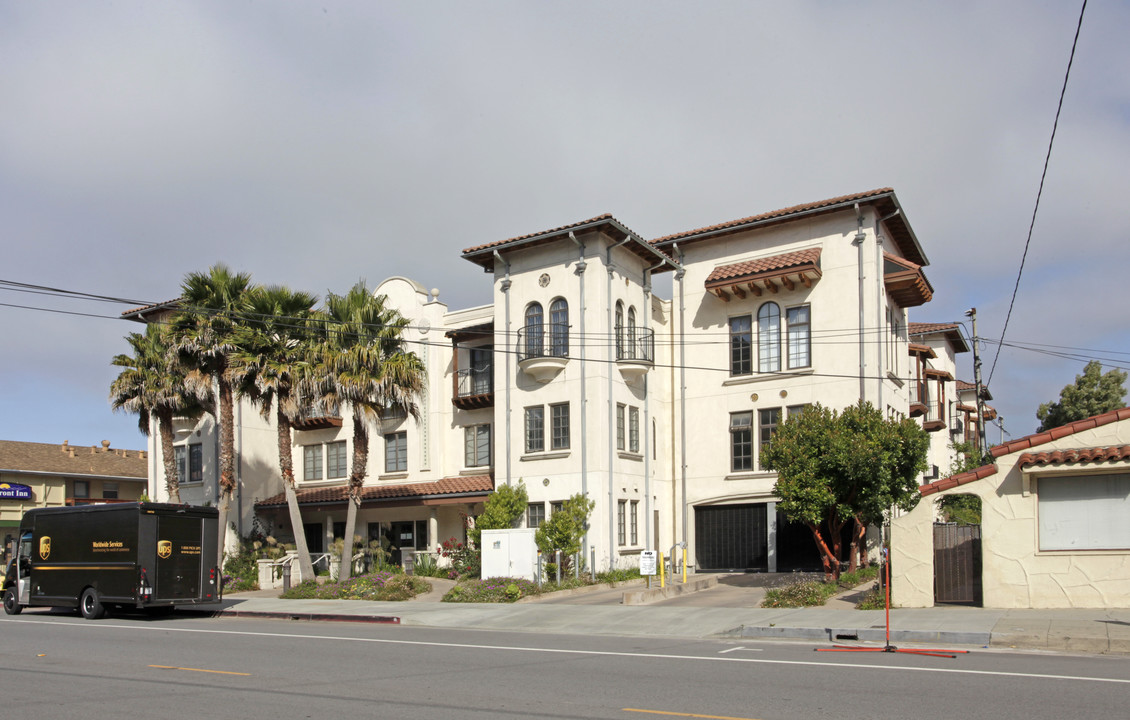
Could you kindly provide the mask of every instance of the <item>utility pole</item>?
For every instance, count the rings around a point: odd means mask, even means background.
[[[978,453],[983,457],[987,451],[986,444],[986,434],[984,422],[984,406],[981,370],[981,362],[979,350],[979,340],[977,328],[977,313],[976,308],[972,308],[964,314],[972,319],[975,388],[977,405],[978,431]]]

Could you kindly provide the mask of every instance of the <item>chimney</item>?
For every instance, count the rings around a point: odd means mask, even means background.
[[[91,446],[90,449],[92,455],[97,453],[97,446]]]
[[[69,442],[68,440],[64,440],[61,447],[61,451],[65,453],[68,451],[69,446]]]
[[[74,458],[75,456],[75,452],[74,448],[68,448],[67,455],[68,453],[69,457]]]
[[[102,448],[102,452],[108,452],[110,448],[111,442],[110,440],[102,440],[101,443]]]

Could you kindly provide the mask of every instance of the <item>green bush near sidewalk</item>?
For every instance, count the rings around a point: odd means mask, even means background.
[[[769,589],[761,604],[762,608],[789,608],[823,606],[829,598],[843,591],[875,579],[878,574],[878,569],[875,565],[842,574],[838,582],[824,582],[799,576],[777,587]]]

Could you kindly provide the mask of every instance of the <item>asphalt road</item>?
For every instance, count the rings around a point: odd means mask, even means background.
[[[49,720],[80,717],[215,718],[505,718],[846,718],[920,718],[991,717],[999,719],[1126,717],[1130,695],[1130,658],[1010,653],[984,650],[950,659],[907,654],[814,652],[814,644],[657,638],[629,638],[459,631],[354,623],[319,623],[242,619],[120,617],[94,622],[63,614],[27,611],[22,616],[0,618],[0,691],[6,716]]]

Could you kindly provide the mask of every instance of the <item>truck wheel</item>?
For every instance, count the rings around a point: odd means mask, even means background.
[[[3,599],[4,609],[7,615],[17,615],[21,613],[22,607],[19,602],[14,589],[10,588],[4,592]]]
[[[80,612],[85,619],[93,620],[102,618],[105,614],[105,610],[101,602],[97,591],[92,588],[87,588],[83,593],[80,600]]]

